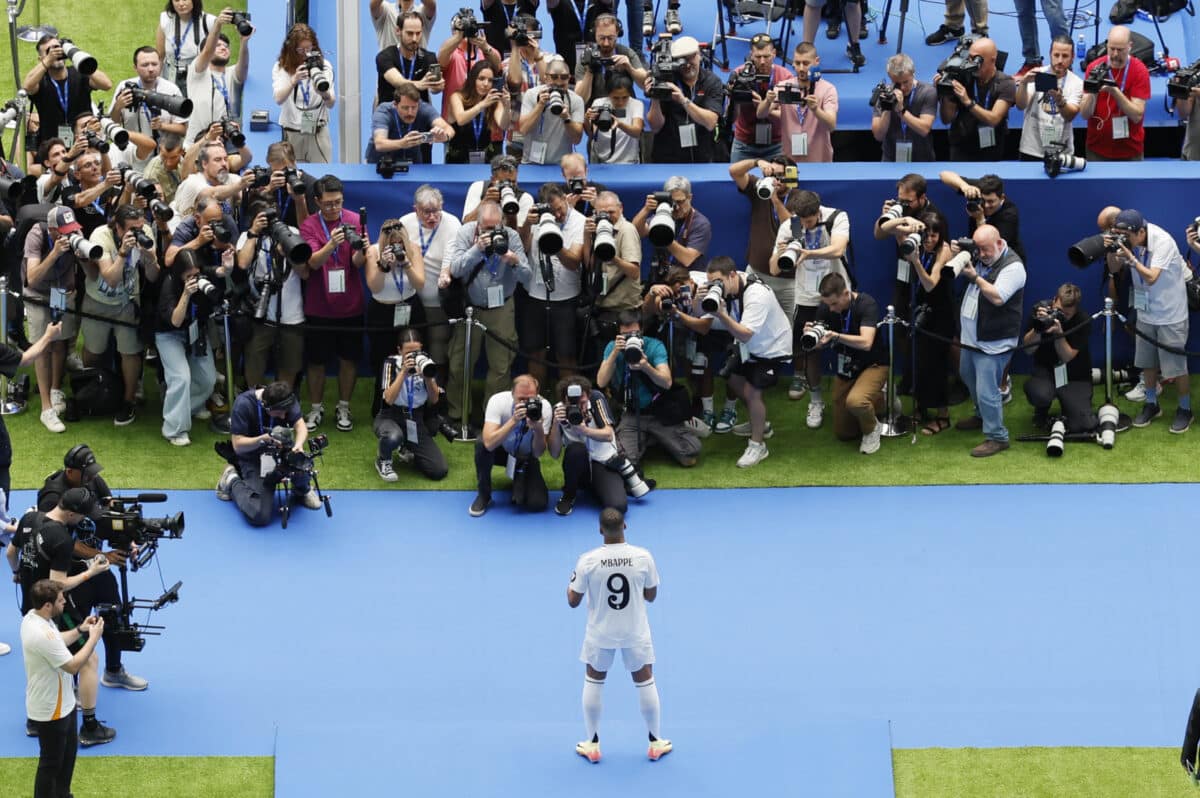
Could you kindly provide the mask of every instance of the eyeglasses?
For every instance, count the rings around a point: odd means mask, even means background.
[[[441,212],[442,208],[438,206],[424,207],[417,206],[415,209],[417,213],[421,215],[431,216]]]
[[[343,207],[344,203],[344,198],[339,198],[339,199],[319,203],[319,207],[323,209],[327,209],[331,210]]]
[[[564,81],[569,79],[569,73],[549,73],[548,75],[549,79],[554,80],[564,80]]]

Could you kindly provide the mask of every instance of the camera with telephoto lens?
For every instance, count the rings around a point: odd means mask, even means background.
[[[804,247],[803,241],[799,239],[792,239],[780,253],[777,259],[778,268],[781,274],[790,274],[794,273],[800,260]]]
[[[800,341],[800,347],[803,352],[809,352],[817,349],[820,345],[823,338],[829,333],[829,329],[821,322],[813,322],[808,328],[803,330]]]
[[[95,57],[79,48],[69,39],[60,37],[59,41],[66,59],[72,62],[79,73],[85,76],[90,76],[95,73],[98,67],[98,63]]]
[[[763,96],[769,88],[769,77],[758,75],[752,62],[747,61],[743,67],[731,75],[726,90],[732,104],[755,102],[754,95]]]
[[[644,358],[644,339],[639,335],[635,333],[626,336],[625,339],[623,352],[626,362],[630,364],[640,363]]]
[[[593,245],[593,255],[600,262],[608,262],[616,256],[615,228],[609,219],[598,211],[595,217],[595,229]]]
[[[701,307],[704,312],[709,313],[716,313],[725,299],[724,283],[718,279],[712,281],[707,285],[705,294],[701,301]]]
[[[312,248],[302,237],[279,218],[277,210],[272,207],[261,212],[267,219],[267,232],[273,242],[280,250],[292,265],[305,265],[312,256]]]
[[[523,14],[518,14],[511,22],[509,26],[512,32],[509,38],[518,46],[527,46],[533,42],[542,38],[542,29],[536,18]]]
[[[1066,426],[1063,418],[1055,418],[1051,424],[1049,437],[1047,441],[1046,450],[1047,456],[1052,457],[1061,457],[1064,452],[1064,445],[1066,433]]]
[[[1131,248],[1131,244],[1128,234],[1121,232],[1109,233],[1105,241],[1105,251],[1109,253],[1116,253],[1120,251],[1122,247],[1127,248]]]
[[[652,245],[659,248],[664,248],[670,245],[675,238],[676,228],[673,216],[674,206],[669,192],[661,191],[653,193],[653,197],[657,204],[652,216],[648,224],[648,237]]]
[[[246,139],[244,134],[241,130],[239,122],[234,118],[229,116],[225,116],[220,120],[221,128],[221,137],[226,143],[236,149],[240,149],[245,146]]]
[[[599,73],[606,68],[611,69],[615,62],[615,58],[602,56],[599,47],[594,44],[590,44],[583,49],[580,61],[585,69],[587,69],[594,73]]]
[[[176,95],[169,95],[147,90],[133,83],[127,83],[124,88],[131,93],[132,106],[145,105],[148,109],[156,111],[164,111],[170,115],[182,118],[190,117],[195,106],[191,99]]]
[[[254,31],[254,27],[251,23],[251,15],[249,12],[237,11],[233,11],[231,15],[231,24],[235,26],[240,36],[245,37],[249,37]]]
[[[1104,449],[1109,450],[1113,448],[1120,418],[1120,411],[1116,406],[1110,403],[1106,403],[1100,407],[1097,413],[1099,425],[1098,440]]]
[[[363,251],[366,246],[366,242],[354,226],[347,224],[343,224],[339,226],[343,233],[345,242],[348,243],[353,251]]]
[[[272,180],[273,172],[269,167],[263,166],[254,166],[249,171],[253,178],[250,188],[263,188],[268,186]]]
[[[152,249],[154,245],[154,241],[139,227],[135,227],[132,232],[137,246],[143,249]]]
[[[533,205],[532,212],[537,216],[537,221],[534,231],[534,238],[540,252],[546,255],[556,255],[561,251],[564,243],[563,232],[559,225],[550,205],[542,203]]]
[[[1200,87],[1200,58],[1187,67],[1177,70],[1167,83],[1167,96],[1175,100],[1185,100],[1189,98],[1193,89]]]
[[[582,386],[576,384],[567,386],[566,397],[564,407],[566,422],[571,425],[578,426],[583,424],[585,420],[584,412],[582,408],[582,396],[583,398]]]
[[[436,377],[437,371],[437,364],[425,351],[419,351],[414,354],[413,364],[413,368],[409,369],[409,373],[419,373],[422,377],[427,379]]]
[[[885,81],[880,81],[872,90],[868,103],[870,107],[878,108],[880,111],[889,110],[893,110],[897,104],[897,100],[894,93],[894,85],[890,84]]]
[[[509,249],[509,241],[507,233],[504,228],[495,228],[483,233],[484,249],[485,256],[502,256],[508,253]]]
[[[1033,327],[1038,333],[1044,333],[1057,322],[1061,325],[1065,325],[1067,318],[1061,308],[1054,307],[1051,300],[1041,300],[1033,306],[1030,320]],[[1044,315],[1040,312],[1044,310]]]
[[[5,128],[9,124],[15,121],[21,113],[21,109],[17,100],[12,99],[5,102],[0,111],[0,128]]]
[[[963,37],[953,52],[938,66],[937,71],[939,75],[935,85],[938,96],[943,97],[955,97],[953,82],[957,81],[969,91],[977,78],[978,72],[982,65],[983,59],[978,55],[970,55],[969,50],[974,41],[969,37]]]
[[[11,405],[16,405],[24,407],[27,403],[30,389],[30,378],[29,374],[23,374],[18,377],[10,379],[7,386],[7,394],[5,398],[6,402]]]
[[[924,234],[920,232],[915,232],[907,235],[900,242],[898,248],[901,256],[907,256],[919,251],[924,241]]]
[[[518,213],[519,209],[519,202],[515,183],[510,180],[501,180],[496,185],[499,196],[499,203],[501,210],[504,215],[513,215]]]
[[[520,401],[520,404],[525,408],[526,420],[536,422],[542,420],[543,409],[541,396],[535,396]]]
[[[122,165],[119,169],[123,184],[132,190],[135,194],[151,201],[157,197],[158,191],[156,184],[146,178],[140,173],[126,165]]]
[[[965,209],[968,215],[974,215],[982,210],[982,203],[978,200],[968,199],[965,203]]]
[[[755,193],[758,198],[762,200],[769,200],[776,192],[780,182],[775,177],[764,177],[756,181],[755,186]]]
[[[1097,64],[1088,74],[1083,81],[1083,87],[1084,93],[1097,94],[1103,86],[1115,87],[1117,85],[1115,81],[1112,77],[1109,65],[1106,62]]]
[[[640,498],[650,493],[650,487],[638,473],[636,468],[626,456],[617,454],[605,461],[604,466],[620,475],[624,481],[627,493],[636,498]]]
[[[129,140],[129,133],[116,122],[108,118],[104,118],[100,119],[101,134],[106,140],[111,142],[116,145],[119,149],[124,149],[128,146]]]
[[[673,96],[673,86],[680,80],[685,61],[671,56],[671,36],[662,33],[652,48],[652,63],[651,72],[652,82],[645,95],[652,100],[670,100]]]
[[[228,226],[223,218],[217,219],[209,223],[209,226],[212,231],[215,240],[224,244],[229,244],[233,242],[235,231]]]
[[[302,194],[306,192],[306,187],[304,181],[296,167],[292,166],[287,166],[282,170],[285,183],[289,191],[294,195]]]
[[[72,251],[78,258],[86,260],[99,260],[103,255],[103,248],[99,245],[94,245],[84,236],[80,232],[75,232],[68,235],[68,241]]]
[[[166,203],[161,200],[155,198],[150,200],[150,208],[153,215],[156,220],[163,223],[171,221],[174,216],[174,210]]]
[[[451,24],[452,30],[456,30],[461,32],[464,38],[469,39],[475,38],[478,34],[480,29],[479,21],[476,18],[472,9],[468,8],[462,8],[451,18]]]
[[[908,206],[906,201],[900,199],[890,200],[877,222],[881,225],[887,222],[899,219],[903,217]]]
[[[547,112],[553,116],[561,116],[568,105],[568,99],[565,90],[558,88],[550,88],[548,94],[546,105]]]
[[[219,297],[219,291],[217,287],[211,280],[204,276],[200,276],[196,278],[196,287],[198,292],[203,294],[206,298],[212,302],[218,301]]]
[[[971,237],[959,237],[952,242],[957,245],[960,251],[968,254],[973,259],[979,258],[979,247]]]
[[[1066,152],[1066,146],[1058,142],[1052,142],[1044,145],[1043,163],[1046,174],[1052,178],[1057,177],[1061,172],[1078,171],[1085,169],[1087,164],[1086,159]]]
[[[110,149],[110,143],[100,135],[92,131],[86,131],[84,135],[88,148],[93,149],[102,154],[107,154]]]
[[[612,107],[611,102],[608,98],[600,98],[593,102],[592,107],[597,114],[594,124],[599,131],[607,133],[612,130],[615,124],[615,119]]]
[[[321,52],[316,50],[311,50],[305,56],[304,65],[308,72],[314,87],[318,92],[323,94],[329,91],[331,84],[331,77],[325,65],[325,60]]]

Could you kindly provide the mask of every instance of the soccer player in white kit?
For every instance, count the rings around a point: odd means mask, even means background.
[[[567,601],[572,608],[577,607],[586,595],[588,599],[588,622],[580,659],[585,663],[586,671],[582,702],[587,740],[577,743],[576,752],[596,764],[601,758],[598,733],[604,681],[617,649],[621,650],[623,664],[630,671],[638,692],[639,706],[649,732],[648,759],[657,760],[672,750],[672,743],[660,736],[660,702],[652,671],[654,653],[645,605],[656,598],[659,579],[653,558],[647,550],[624,542],[624,513],[608,507],[600,513],[600,531],[604,537],[604,545],[583,554],[578,561],[567,591]]]

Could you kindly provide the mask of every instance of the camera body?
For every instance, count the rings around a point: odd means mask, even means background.
[[[881,111],[886,110],[893,110],[897,104],[897,100],[894,93],[894,85],[890,84],[885,81],[880,81],[872,90],[868,103],[872,107],[879,108]]]
[[[145,233],[143,229],[139,227],[136,227],[132,230],[136,244],[143,249],[152,249],[154,245],[153,239]]]
[[[251,186],[253,188],[263,188],[268,186],[272,180],[273,174],[272,170],[266,166],[255,166],[250,169],[253,179]]]
[[[209,223],[209,226],[212,231],[215,240],[223,244],[232,244],[235,231],[229,228],[222,217]]]
[[[112,549],[129,551],[135,543],[139,547],[155,543],[163,538],[180,539],[185,529],[185,518],[182,510],[171,516],[159,518],[144,518],[141,497],[114,497],[109,500],[107,507],[95,520],[95,537],[108,541]],[[165,501],[165,496],[154,497]]]
[[[1031,323],[1037,332],[1044,333],[1056,322],[1063,326],[1067,320],[1065,314],[1060,308],[1054,307],[1051,300],[1043,300],[1036,303],[1032,310]],[[1041,315],[1038,311],[1045,311],[1045,315]]]
[[[590,44],[583,49],[581,61],[584,67],[595,73],[599,73],[606,69],[611,69],[614,64],[614,58],[602,56],[599,47],[594,44]]]
[[[306,186],[297,168],[293,166],[287,166],[282,170],[285,183],[292,194],[297,195],[302,194],[306,192]]]
[[[497,183],[496,187],[499,194],[499,204],[504,215],[514,215],[518,213],[519,209],[519,203],[516,186],[514,182],[510,180],[502,180]]]
[[[1126,233],[1111,233],[1105,244],[1105,250],[1109,253],[1118,253],[1122,247],[1129,248],[1132,246],[1129,237]]]
[[[350,246],[353,251],[363,251],[366,246],[366,242],[354,226],[347,224],[343,224],[339,226],[343,233],[345,240]]]
[[[376,166],[376,173],[385,179],[392,179],[397,172],[403,173],[407,173],[411,165],[411,161],[401,159],[397,159],[393,153],[388,153],[384,154],[380,154]]]
[[[662,33],[659,38],[652,47],[652,55],[651,76],[654,80],[645,95],[650,99],[667,100],[672,99],[673,93],[672,86],[680,80],[685,61],[671,56],[671,36]]]
[[[565,90],[558,88],[550,88],[546,103],[546,111],[553,116],[561,116],[569,106],[569,101]]]
[[[484,254],[489,257],[496,255],[501,256],[507,254],[509,250],[509,244],[507,232],[504,228],[496,228],[484,233],[483,237],[485,245]]]
[[[233,11],[231,15],[231,22],[236,28],[240,36],[247,37],[253,33],[254,28],[251,22],[251,15],[249,12]]]
[[[809,328],[803,331],[800,340],[800,347],[802,351],[807,352],[813,351],[819,347],[823,338],[831,331],[821,322],[817,321],[812,323]]]
[[[743,67],[732,75],[727,85],[727,91],[731,103],[747,103],[754,102],[754,95],[761,97],[765,94],[769,86],[769,76],[758,75],[751,63],[747,62]]]
[[[521,401],[521,404],[525,409],[527,421],[540,422],[543,416],[543,410],[542,401],[540,396],[534,396]]]
[[[1086,159],[1067,153],[1065,145],[1058,142],[1052,142],[1044,145],[1043,162],[1044,170],[1049,177],[1054,178],[1064,171],[1080,171],[1086,168]]]
[[[417,351],[414,356],[414,367],[410,369],[410,373],[418,373],[424,378],[431,378],[436,377],[437,371],[437,364],[425,351]]]
[[[593,103],[592,108],[596,110],[597,114],[595,125],[598,130],[602,132],[610,132],[615,123],[615,117],[611,103],[611,101],[606,97],[597,99]]]
[[[982,57],[977,55],[971,55],[969,51],[974,40],[969,37],[963,37],[953,52],[939,65],[937,71],[940,75],[935,84],[937,94],[941,97],[950,97],[954,96],[953,82],[956,81],[969,90],[978,76],[978,72],[982,65]]]
[[[565,414],[567,423],[575,426],[582,425],[585,419],[585,415],[582,406],[583,391],[581,386],[577,385],[568,385],[564,405]]]
[[[1106,86],[1115,87],[1116,84],[1111,75],[1111,70],[1107,63],[1096,64],[1083,80],[1084,92],[1094,94],[1098,93],[1102,87]]]
[[[309,74],[309,78],[318,92],[323,93],[329,91],[331,84],[331,79],[325,64],[325,60],[321,52],[316,50],[311,50],[305,56],[304,65]]]
[[[478,35],[480,28],[480,24],[471,8],[462,8],[451,18],[451,24],[452,30],[457,30],[461,32],[464,38],[470,39],[474,38]]]
[[[905,215],[905,210],[907,209],[908,203],[900,199],[889,200],[889,203],[879,218],[878,223],[882,225],[887,222],[899,219]]]
[[[586,182],[584,178],[580,177],[576,177],[567,179],[567,189],[569,194],[582,194],[586,187]]]
[[[623,353],[627,364],[634,364],[642,362],[644,358],[644,340],[640,334],[629,334],[625,339]]]
[[[525,15],[517,15],[510,24],[511,33],[510,38],[517,46],[527,46],[533,42],[542,38],[542,29],[535,19]]]
[[[88,148],[96,150],[102,154],[107,154],[110,149],[110,143],[100,135],[92,131],[88,131],[84,134]]]
[[[979,258],[979,247],[971,237],[960,237],[954,240],[960,251],[968,253],[973,260]]]
[[[393,243],[387,247],[387,251],[391,252],[394,258],[394,267],[402,269],[406,268],[408,263],[407,250],[403,243]],[[390,273],[393,268],[393,264],[389,264],[381,258],[378,264],[378,268],[385,273]]]
[[[240,125],[236,119],[229,116],[225,116],[220,120],[222,128],[221,136],[227,147],[232,146],[235,150],[240,149],[245,146],[246,139],[244,134],[241,130]]]
[[[1187,67],[1177,70],[1167,83],[1167,93],[1170,98],[1176,100],[1185,100],[1189,98],[1192,90],[1200,86],[1200,58]]]

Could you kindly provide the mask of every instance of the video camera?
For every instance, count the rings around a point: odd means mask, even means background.
[[[975,40],[964,36],[951,54],[936,68],[939,75],[935,85],[938,96],[945,97],[954,96],[953,82],[957,81],[969,90],[974,83],[983,62],[982,56],[976,55],[971,55],[969,51]]]
[[[542,39],[542,29],[536,18],[523,14],[518,14],[512,21],[510,27],[511,33],[509,38],[518,46],[529,46],[533,41]]]
[[[1093,68],[1083,80],[1084,93],[1097,94],[1103,86],[1108,86],[1115,87],[1117,82],[1112,78],[1110,68],[1107,63],[1100,63],[1093,67]]]
[[[769,76],[757,74],[752,62],[748,61],[743,67],[731,75],[726,89],[732,103],[753,103],[755,93],[761,98],[769,90]]]
[[[1189,98],[1192,90],[1200,86],[1200,58],[1187,67],[1177,70],[1167,83],[1167,96],[1175,100],[1185,100]]]
[[[885,81],[880,81],[872,90],[868,103],[869,107],[876,107],[882,110],[893,110],[897,104],[897,100],[894,93],[894,85],[890,84]]]
[[[685,62],[671,55],[671,37],[667,34],[660,34],[659,38],[652,47],[651,57],[652,61],[651,76],[653,81],[650,87],[645,93],[649,99],[668,100],[673,96],[673,86],[681,79],[681,75]]]
[[[451,18],[451,26],[452,30],[459,30],[465,39],[473,39],[478,35],[480,28],[479,22],[475,16],[473,10],[469,8],[462,8]]]
[[[821,78],[820,66],[814,65],[809,67],[807,75],[807,81],[798,81],[796,86],[784,85],[776,90],[776,101],[783,105],[796,105],[804,103],[809,95],[815,91],[815,85]]]
[[[130,551],[135,543],[140,548],[131,570],[139,570],[153,555],[153,550],[147,557],[142,550],[154,547],[161,538],[181,539],[185,526],[184,512],[180,511],[172,516],[159,518],[145,518],[142,504],[167,502],[167,495],[160,493],[143,493],[130,497],[114,496],[107,499],[107,507],[95,521],[95,533],[98,538],[108,541],[111,548],[123,551]]]
[[[389,153],[387,154],[380,154],[376,166],[376,173],[385,179],[391,179],[395,177],[396,172],[407,173],[412,162],[404,159],[397,159],[394,154]]]

